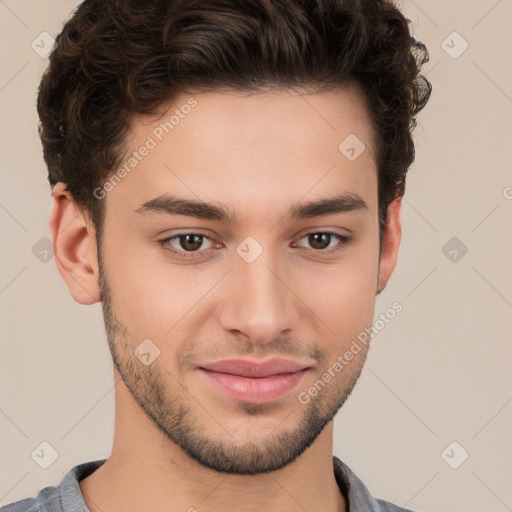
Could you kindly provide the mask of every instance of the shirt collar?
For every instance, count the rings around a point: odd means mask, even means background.
[[[375,499],[370,493],[368,489],[365,485],[346,464],[337,457],[333,455],[333,462],[335,478],[344,496],[347,503],[347,512],[412,512],[411,510],[403,508],[383,500]]]
[[[347,505],[347,512],[411,512],[410,510],[402,508],[381,500],[376,500],[370,493],[368,489],[349,467],[337,457],[333,455],[333,465],[335,477],[339,487],[345,498]],[[99,459],[80,464],[70,469],[59,486],[61,503],[63,511],[72,510],[78,512],[89,512],[79,486],[79,481],[87,477],[102,465],[108,459]]]

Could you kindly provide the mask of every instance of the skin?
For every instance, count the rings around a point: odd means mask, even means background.
[[[115,429],[112,453],[105,464],[79,484],[91,512],[219,510],[265,511],[346,511],[346,502],[334,478],[332,463],[333,416],[349,395],[360,374],[368,349],[364,349],[306,405],[298,400],[298,394],[312,386],[373,320],[376,294],[383,290],[395,267],[401,236],[401,197],[390,203],[379,260],[377,176],[373,138],[364,98],[358,87],[348,84],[337,92],[275,91],[250,95],[225,91],[193,94],[198,105],[124,178],[106,195],[106,213],[101,250],[101,278],[94,227],[87,212],[77,206],[61,182],[54,187],[50,224],[57,266],[74,299],[82,305],[102,301],[108,340],[114,361],[115,397]],[[273,355],[307,363],[312,367],[299,385],[282,398],[264,405],[232,399],[209,384],[196,368],[201,364],[233,357],[265,357]],[[165,193],[222,204],[236,212],[236,224],[163,213],[135,214],[141,204]],[[343,193],[358,194],[368,208],[300,220],[287,218],[290,206]],[[192,258],[184,259],[168,251],[158,242],[182,232],[207,234]],[[163,120],[136,118],[128,142],[132,152],[141,146]],[[337,148],[349,134],[356,134],[367,149],[352,163]],[[145,339],[150,339],[161,353],[148,367],[142,364],[132,352]],[[235,250],[250,235],[264,250],[256,260],[249,264]],[[316,244],[307,234],[327,231],[354,237],[344,246],[335,238]],[[169,108],[169,114],[191,97],[183,92]],[[166,245],[185,254],[187,246],[175,239]],[[322,248],[341,247],[328,255]]]

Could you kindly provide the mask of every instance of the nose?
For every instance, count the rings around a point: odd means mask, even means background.
[[[233,269],[229,272],[224,281],[222,291],[220,321],[222,327],[225,331],[239,335],[244,334],[248,340],[255,344],[264,344],[280,336],[287,334],[295,328],[300,317],[298,307],[300,302],[293,292],[289,279],[289,272],[284,272],[283,267],[276,264],[276,259],[270,250],[266,250],[253,262],[249,263],[240,258],[236,257]]]

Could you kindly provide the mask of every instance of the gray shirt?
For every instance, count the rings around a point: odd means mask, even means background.
[[[79,481],[90,475],[107,460],[101,459],[80,464],[70,469],[58,486],[48,486],[39,491],[36,498],[26,498],[1,507],[0,512],[90,512],[85,502],[79,486]],[[349,467],[338,458],[333,455],[333,463],[336,480],[347,503],[347,512],[413,512],[408,509],[399,507],[389,502],[373,498],[364,484],[352,471]]]

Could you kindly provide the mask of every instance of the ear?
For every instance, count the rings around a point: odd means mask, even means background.
[[[100,292],[98,282],[98,266],[95,230],[89,216],[88,212],[78,207],[63,182],[59,182],[54,186],[52,194],[53,198],[50,215],[49,225],[53,243],[54,257],[60,274],[66,283],[74,300],[83,305],[94,304],[100,300]]]
[[[377,294],[380,294],[386,286],[396,265],[401,237],[401,213],[402,197],[400,196],[392,201],[388,207],[386,224],[382,238],[382,242],[381,255],[379,265],[379,277]]]

